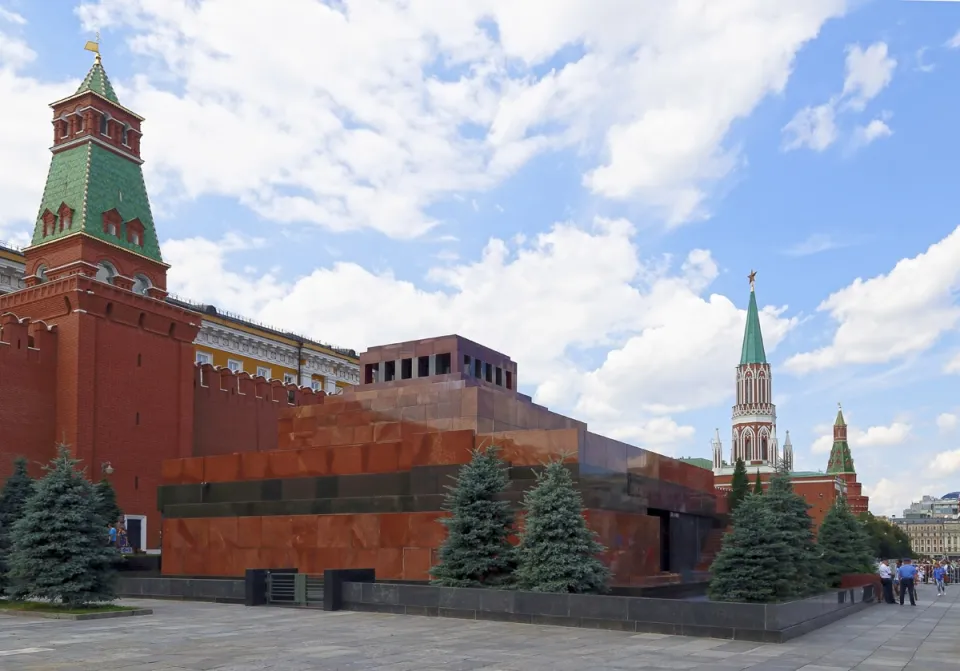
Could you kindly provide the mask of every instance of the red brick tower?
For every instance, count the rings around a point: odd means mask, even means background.
[[[155,505],[162,460],[190,456],[192,449],[193,409],[193,343],[201,322],[200,316],[165,302],[167,265],[163,263],[141,169],[140,146],[142,118],[120,104],[98,56],[79,89],[73,95],[52,104],[54,134],[53,155],[31,246],[26,249],[26,289],[0,297],[0,314],[9,312],[57,327],[57,374],[55,400],[56,437],[69,444],[94,480],[108,470],[125,514],[147,516],[142,538],[131,538],[131,544],[155,548],[159,545],[159,516]]]
[[[862,495],[862,485],[858,481],[853,459],[847,438],[847,427],[840,404],[838,402],[838,411],[833,429],[834,440],[828,462],[827,473],[841,478],[846,484],[846,500],[852,512],[858,514],[868,511],[869,497]]]

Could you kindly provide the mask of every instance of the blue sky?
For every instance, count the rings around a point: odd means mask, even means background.
[[[0,239],[23,241],[33,223],[48,161],[48,103],[70,93],[91,63],[82,43],[101,30],[104,64],[124,103],[147,118],[143,148],[146,175],[173,291],[352,348],[455,331],[508,353],[519,362],[521,385],[540,402],[588,421],[595,429],[668,454],[706,456],[715,426],[729,448],[730,406],[751,268],[755,270],[779,413],[778,434],[790,429],[800,469],[825,468],[830,422],[842,400],[860,476],[880,513],[896,512],[915,497],[955,490],[960,476],[956,390],[960,274],[960,193],[956,188],[960,108],[960,2],[826,1],[721,3],[699,12],[696,3],[619,2],[598,13],[589,1],[509,3],[503,0],[339,2],[333,10],[314,0],[251,3],[243,13],[224,0],[101,0],[88,2],[0,0],[0,91],[21,123],[0,129],[4,160],[0,170]],[[903,450],[918,458],[909,481],[899,481]]]

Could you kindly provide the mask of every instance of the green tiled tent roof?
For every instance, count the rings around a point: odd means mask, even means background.
[[[751,290],[741,356],[741,365],[755,363],[766,364],[766,360],[761,331],[755,291]]]
[[[35,228],[33,244],[37,245],[81,231],[97,238],[160,262],[162,258],[151,212],[147,192],[140,165],[90,141],[75,147],[53,155]],[[124,224],[137,218],[144,227],[143,246],[127,242],[125,228],[120,229],[118,237],[104,233],[102,214],[116,208]],[[63,202],[74,211],[72,226],[61,231],[58,226],[51,236],[43,236],[43,214],[48,210],[57,215]]]
[[[115,103],[120,104],[117,96],[98,57],[76,92],[77,94],[89,91],[93,92]]]
[[[842,440],[835,440],[832,447],[828,463],[827,473],[831,474],[850,473],[855,473],[854,463],[847,439]],[[838,413],[835,422],[835,427],[845,427],[846,425],[841,408],[838,408]]]

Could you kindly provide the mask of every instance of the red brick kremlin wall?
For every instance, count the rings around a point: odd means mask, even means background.
[[[45,463],[52,457],[56,438],[54,430],[56,410],[55,397],[57,363],[56,330],[47,327],[45,323],[18,319],[15,315],[8,313],[0,316],[0,480],[9,476],[12,469],[12,455],[26,456],[31,462],[30,472],[37,477],[43,473],[36,462]]]

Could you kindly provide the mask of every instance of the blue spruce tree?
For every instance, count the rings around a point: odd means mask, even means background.
[[[711,567],[712,576],[709,587],[709,597],[716,601],[725,601],[763,603],[776,600],[784,572],[783,559],[789,552],[784,535],[778,532],[777,519],[766,503],[766,497],[752,494],[742,500],[733,515],[733,529],[725,535],[721,549]]]
[[[561,460],[554,460],[547,464],[534,487],[526,492],[524,500],[525,514],[523,529],[518,547],[519,561],[517,572],[517,584],[520,589],[543,592],[589,593],[605,591],[611,573],[598,557],[605,549],[587,525],[583,513],[582,499],[575,487],[570,473]]]
[[[515,566],[515,549],[508,540],[514,521],[510,503],[500,498],[509,482],[505,465],[498,457],[496,446],[484,450],[474,450],[471,461],[461,468],[455,485],[448,488],[444,509],[451,514],[439,521],[447,527],[448,533],[438,553],[439,562],[431,571],[433,584],[453,587],[503,586],[509,583]]]
[[[48,600],[73,607],[114,599],[115,564],[119,556],[114,549],[106,545],[105,521],[97,514],[95,488],[76,467],[78,461],[72,458],[66,446],[58,444],[58,454],[46,469],[47,475],[36,484],[35,491],[28,501],[22,517],[13,527],[8,592],[15,599],[31,598]]]
[[[14,524],[21,518],[27,501],[33,492],[34,484],[27,471],[27,460],[21,457],[14,460],[14,471],[6,481],[0,494],[0,594],[5,591],[7,584],[8,560],[11,543],[10,535]]]

